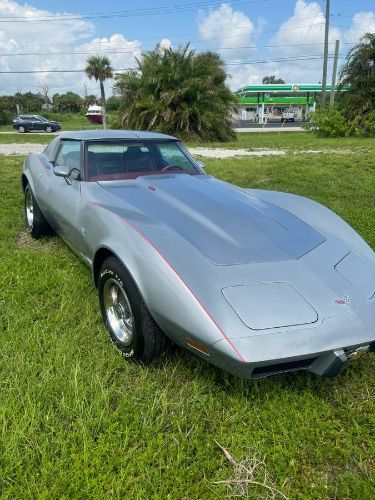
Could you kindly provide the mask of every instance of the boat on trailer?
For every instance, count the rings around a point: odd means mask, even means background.
[[[101,106],[96,105],[93,105],[89,106],[88,110],[85,116],[86,116],[89,121],[94,124],[102,124],[103,122],[103,110]]]

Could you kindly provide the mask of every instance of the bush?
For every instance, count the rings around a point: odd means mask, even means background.
[[[323,137],[339,137],[358,136],[364,133],[360,123],[356,120],[351,121],[345,118],[341,111],[339,109],[335,108],[331,110],[327,108],[321,108],[309,114],[309,121],[305,123],[304,128],[311,131],[317,135]]]
[[[375,110],[373,110],[363,116],[358,115],[355,121],[357,121],[358,125],[361,129],[363,135],[370,137],[375,137]]]
[[[141,58],[137,60],[138,67],[134,70],[119,74],[115,76],[114,93],[121,98],[124,110],[120,112],[115,126],[132,129],[154,130],[184,138],[219,141],[235,140],[232,124],[231,113],[238,103],[238,99],[230,90],[226,83],[227,74],[224,63],[219,55],[209,51],[198,53],[186,46],[175,50],[158,46],[152,51],[143,53]]]
[[[12,123],[13,116],[12,113],[2,110],[0,110],[0,125],[7,125]]]
[[[59,122],[65,121],[71,119],[77,115],[75,114],[68,113],[48,112],[44,112],[40,114],[47,119]]]
[[[59,112],[75,113],[79,113],[80,110],[83,105],[83,99],[77,94],[72,92],[68,92],[64,94],[54,94],[52,99],[54,111]]]
[[[106,108],[107,112],[114,111],[119,111],[122,106],[121,98],[120,100],[118,97],[112,96],[106,100]]]

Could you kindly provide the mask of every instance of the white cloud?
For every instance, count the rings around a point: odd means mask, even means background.
[[[0,16],[10,18],[48,18],[53,20],[41,22],[0,22],[0,55],[0,71],[57,70],[65,69],[76,70],[84,68],[86,60],[92,54],[119,50],[119,54],[108,54],[114,68],[122,68],[134,65],[134,55],[140,55],[140,41],[129,41],[121,34],[114,34],[108,38],[95,38],[88,42],[82,43],[94,34],[95,28],[92,23],[66,12],[54,13],[18,3],[12,0],[1,0],[0,5]],[[34,92],[38,91],[38,82],[46,82],[50,89],[50,95],[70,90],[82,94],[83,90],[83,84],[87,83],[89,93],[98,94],[97,84],[88,80],[84,73],[51,73],[21,74],[2,74],[0,84],[0,94],[13,93],[20,89],[24,92],[30,90]],[[53,19],[66,15],[76,19],[54,22]],[[7,54],[24,53],[30,54],[43,53],[44,55],[7,56]],[[111,91],[111,83],[107,82],[107,92]],[[52,55],[53,52],[59,52],[59,55]]]
[[[243,63],[248,60],[255,59],[263,60],[298,57],[313,54],[323,54],[324,26],[324,15],[320,5],[316,2],[297,0],[293,15],[282,23],[277,33],[269,40],[268,45],[283,46],[276,48],[269,48],[268,52],[255,56],[256,48],[252,39],[254,35],[262,32],[267,22],[264,18],[259,19],[256,26],[243,12],[237,11],[227,4],[223,4],[216,10],[210,9],[208,13],[200,11],[198,22],[198,28],[201,38],[208,41],[213,38],[220,40],[211,43],[220,48],[229,47],[235,50],[220,50],[227,63]],[[289,82],[308,81],[317,82],[321,77],[321,59],[304,62],[294,61],[262,63],[249,65],[241,64],[226,67],[230,75],[228,82],[232,90],[248,84],[261,82],[263,76],[273,74],[284,79]],[[330,42],[333,42],[332,51],[335,39],[342,36],[336,27],[331,27],[330,34]],[[252,53],[249,49],[242,50],[243,45],[255,47]]]
[[[283,22],[277,32],[269,41],[269,45],[278,47],[269,47],[266,59],[280,59],[284,58],[292,60],[247,66],[229,67],[232,77],[229,81],[233,89],[249,84],[261,82],[262,77],[267,74],[273,74],[284,79],[287,83],[302,82],[317,83],[322,80],[322,59],[318,57],[323,55],[324,31],[325,17],[320,4],[315,1],[297,0],[293,15]],[[329,55],[332,56],[334,52],[335,40],[339,39],[341,44],[340,49],[340,54],[345,54],[349,46],[343,43],[356,43],[365,32],[375,32],[375,12],[358,12],[353,17],[349,28],[334,26],[340,24],[336,18],[331,18],[331,22],[329,34]],[[327,75],[327,83],[331,82],[333,60],[331,56],[328,62]],[[299,59],[310,56],[318,58],[303,61]],[[344,61],[342,57],[339,61],[339,68]]]
[[[316,83],[322,80],[322,59],[298,60],[298,58],[309,56],[323,56],[324,30],[325,17],[320,5],[316,2],[310,2],[302,0],[297,0],[293,15],[282,24],[276,34],[270,41],[270,45],[281,45],[277,48],[269,48],[269,58],[296,58],[296,61],[281,62],[274,65],[279,71],[283,79],[290,83],[297,82],[307,82]],[[375,12],[361,12],[354,15],[349,30],[343,27],[335,26],[337,19],[332,17],[330,21],[329,38],[329,56],[327,71],[327,83],[331,83],[333,61],[332,57],[334,52],[335,40],[340,40],[340,54],[345,54],[348,48],[343,42],[355,42],[367,31],[375,32]],[[343,57],[339,58],[339,68],[344,61]]]
[[[109,58],[114,69],[126,69],[135,66],[135,57],[139,58],[141,54],[141,42],[137,40],[129,41],[121,34],[114,34],[110,37],[96,38],[89,42],[81,45],[75,48],[76,54],[73,55],[74,60],[77,67],[81,68],[85,66],[85,62],[89,55],[100,54],[105,55]],[[84,83],[88,83],[87,78],[84,74],[80,74],[80,88],[82,88]],[[91,92],[95,94],[98,92],[97,85],[93,79],[91,86],[95,89]],[[106,82],[106,92],[110,94],[112,82]],[[86,52],[89,54],[78,54],[81,52]]]
[[[375,31],[375,11],[371,12],[359,12],[354,15],[351,26],[347,32],[345,32],[345,40],[350,43],[355,42],[362,36],[367,32],[374,33]]]
[[[296,56],[312,54],[322,54],[323,50],[325,17],[320,5],[315,2],[309,2],[302,0],[297,0],[293,16],[282,23],[277,34],[270,40],[270,45],[282,45],[277,49],[277,53],[286,56]],[[341,34],[337,27],[331,26],[329,33],[329,42],[334,44],[335,40],[341,38]],[[276,48],[271,48],[270,52],[275,52]]]
[[[198,17],[198,30],[201,38],[208,42],[213,39],[213,43],[216,47],[219,43],[219,48],[227,60],[232,60],[240,58],[246,54],[249,55],[249,48],[241,49],[241,47],[256,47],[251,40],[251,36],[254,32],[254,24],[243,12],[234,10],[229,4],[224,3],[217,9],[210,8],[208,12],[200,9]],[[222,48],[227,47],[234,50],[227,51]],[[265,24],[262,19],[260,24]]]
[[[172,43],[170,39],[166,38],[163,38],[159,43],[159,47],[163,49],[168,49],[172,47]]]
[[[137,40],[127,40],[121,32],[104,38],[94,38],[95,30],[93,23],[66,12],[53,13],[11,0],[0,0],[0,17],[51,18],[50,22],[0,23],[0,71],[83,69],[88,55],[107,52],[114,68],[134,67],[135,61],[134,56],[139,57],[141,53],[141,42]],[[243,63],[248,60],[263,59],[296,58],[311,54],[323,54],[324,26],[324,14],[319,1],[296,0],[295,8],[292,16],[284,21],[275,35],[270,40],[264,40],[265,44],[281,46],[263,50],[258,56],[253,37],[263,31],[267,21],[262,18],[254,21],[242,11],[236,10],[228,3],[222,3],[217,9],[200,10],[198,14],[198,29],[201,39],[210,47],[217,48],[227,62]],[[299,82],[317,82],[321,80],[322,59],[305,61],[289,61],[250,65],[229,65],[227,69],[231,76],[228,82],[233,90],[250,83],[259,83],[264,75],[274,74],[290,83]],[[89,81],[84,73],[0,74],[0,94],[13,93],[20,89],[24,92],[30,90],[34,92],[39,91],[38,82],[45,81],[50,86],[50,94],[71,90],[82,94],[84,82],[89,93],[98,94],[98,86],[95,81]],[[358,12],[353,17],[349,28],[338,27],[333,24],[344,24],[336,18],[331,18],[330,37],[330,54],[334,53],[334,40],[341,39],[340,53],[345,53],[349,46],[343,43],[356,42],[365,32],[375,32],[375,12]],[[164,37],[159,44],[163,47],[172,47],[172,41]],[[70,16],[76,19],[53,22],[54,17]],[[43,53],[43,56],[30,55],[15,57],[13,53]],[[106,90],[110,94],[112,83],[107,81]],[[328,82],[331,77],[331,60],[328,69]],[[51,53],[62,52],[57,56]]]

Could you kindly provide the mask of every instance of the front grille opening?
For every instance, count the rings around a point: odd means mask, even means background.
[[[251,375],[251,378],[260,378],[269,375],[305,369],[309,368],[317,358],[316,357],[293,361],[275,364],[259,367],[254,369]]]

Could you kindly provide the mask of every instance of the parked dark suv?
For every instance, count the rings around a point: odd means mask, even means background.
[[[33,130],[37,130],[39,131],[43,130],[47,132],[54,132],[61,129],[59,122],[49,120],[39,115],[20,115],[15,119],[13,121],[13,128],[17,129],[21,133]]]

